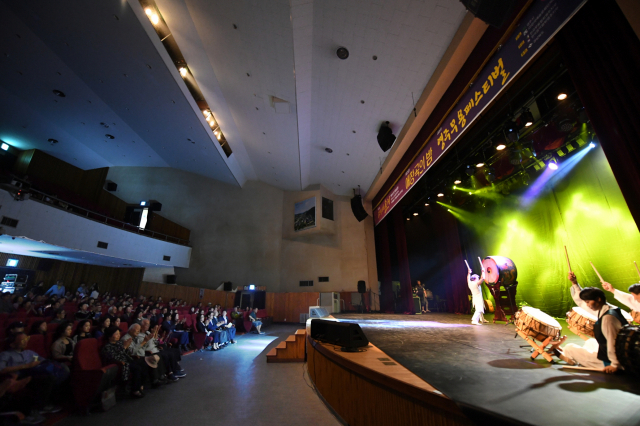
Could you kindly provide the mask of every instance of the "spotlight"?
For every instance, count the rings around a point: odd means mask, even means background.
[[[453,189],[457,189],[457,186],[455,185],[454,184]]]
[[[146,201],[141,201],[140,204],[140,206],[146,206]]]
[[[522,163],[522,155],[520,151],[521,150],[515,150],[509,154],[509,162],[513,165],[518,165]]]
[[[151,21],[153,25],[157,25],[159,23],[159,19],[158,15],[150,8],[148,6],[145,10],[146,15],[148,16]]]
[[[5,150],[3,151],[7,151],[9,149],[9,145],[7,143],[3,143],[0,145],[0,149]]]
[[[482,162],[480,162],[476,164],[476,167],[479,168],[483,167],[485,164]]]
[[[485,169],[485,176],[486,180],[490,183],[492,183],[494,182],[496,178],[494,173],[494,169],[489,167]]]
[[[413,216],[418,216],[418,215],[417,211],[416,213],[413,213]]]
[[[472,192],[468,192],[469,195],[472,195]]]
[[[469,176],[471,177],[472,176],[475,174],[475,170],[472,166],[468,165],[467,165],[465,169],[465,173]]]
[[[408,221],[411,219],[409,218],[405,219]]]
[[[553,170],[557,170],[558,169],[558,165],[556,160],[555,159],[551,159],[548,163],[548,165],[549,169]]]
[[[449,210],[448,208],[447,211],[451,212],[450,208]]]
[[[560,93],[559,95],[558,93],[557,99],[559,100],[563,100],[567,98],[567,94],[565,93]]]
[[[518,128],[517,124],[512,120],[508,120],[505,124],[504,130],[508,139],[513,142],[517,141],[519,137]]]
[[[428,206],[430,205],[427,203],[425,203],[425,207]]]
[[[454,182],[455,185],[461,184],[463,182],[459,179],[456,179]]]
[[[442,193],[438,193],[437,196],[440,197],[444,197],[444,194]]]
[[[249,284],[249,290],[255,290],[255,285],[251,284],[250,286]]]
[[[502,144],[500,144],[496,146],[496,150],[500,151],[505,149],[506,147],[506,145]]]
[[[533,124],[534,120],[533,116],[529,109],[526,109],[521,115],[521,119],[524,124],[525,127],[529,127]]]
[[[186,77],[188,70],[187,72],[187,68],[183,67],[180,67],[179,70],[180,73],[183,78]]]
[[[589,147],[590,149],[595,148],[596,144],[595,146],[595,143],[591,142],[589,145]],[[3,147],[7,144],[3,144],[2,150],[3,149],[7,150]]]

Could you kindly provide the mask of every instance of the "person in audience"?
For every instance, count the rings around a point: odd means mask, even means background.
[[[18,379],[32,378],[26,388],[30,390],[29,397],[33,410],[28,417],[30,421],[36,418],[41,419],[41,414],[54,413],[59,412],[62,408],[51,403],[51,395],[68,376],[68,370],[57,368],[55,364],[43,359],[35,352],[26,349],[29,338],[25,333],[21,332],[8,337],[8,349],[0,353],[0,375],[17,374]],[[52,364],[53,369],[45,368],[47,364]]]
[[[201,313],[199,316],[199,320],[196,324],[196,329],[198,332],[205,333],[206,335],[203,349],[218,350],[218,343],[214,343],[213,331],[209,330],[207,326],[210,322],[209,318],[205,320],[205,315]]]
[[[76,291],[78,293],[83,297],[89,295],[88,290],[85,284],[83,283],[82,282]]]
[[[119,317],[117,317],[112,321],[112,325],[117,326],[115,327],[120,327],[121,321]]]
[[[135,311],[133,322],[137,324],[141,324],[143,318],[144,310],[139,308]]]
[[[55,311],[55,316],[53,320],[49,322],[55,324],[55,323],[59,324],[65,322],[66,313],[64,309],[60,308]]]
[[[59,324],[55,331],[53,341],[51,348],[51,355],[54,360],[60,362],[69,363],[73,360],[73,355],[76,342],[72,339],[73,327],[73,323],[69,321]]]
[[[61,308],[61,305],[59,301],[51,299],[49,302],[45,307],[43,311],[42,310],[42,315],[46,317],[55,316],[57,311]]]
[[[179,364],[181,357],[180,351],[176,348],[167,348],[166,345],[161,345],[158,340],[158,334],[160,330],[159,325],[150,330],[150,321],[147,319],[143,319],[140,329],[140,333],[134,337],[135,348],[139,354],[156,355],[160,358],[163,370],[163,374],[170,382],[174,382],[181,378],[186,377],[186,374]]]
[[[92,313],[88,310],[89,306],[86,302],[81,302],[79,309],[76,313],[75,315],[75,319],[78,320],[82,320],[91,319],[92,315]]]
[[[144,360],[135,360],[127,354],[126,350],[132,342],[132,340],[120,341],[120,329],[114,326],[105,329],[104,338],[107,343],[103,346],[100,352],[104,365],[116,363],[121,366],[121,374],[120,378],[122,382],[130,382],[130,392],[133,397],[138,398],[144,397],[143,386],[148,376],[148,367]]]
[[[96,299],[98,298],[99,294],[99,287],[97,283],[94,283],[89,290],[90,292],[90,297]]]
[[[13,303],[14,310],[18,310],[24,301],[24,297],[19,295],[15,295],[17,296],[14,296],[12,301]]]
[[[44,287],[44,281],[40,281],[37,285],[33,287],[30,291],[34,296],[43,295],[44,295],[45,292]]]
[[[227,318],[227,314],[226,310],[222,310],[222,315],[219,319],[222,327],[226,329],[227,333],[229,334],[229,338],[231,343],[234,344],[236,343],[235,339],[236,333],[235,325]]]
[[[95,337],[91,335],[91,331],[92,321],[90,320],[83,320],[78,323],[74,334],[73,339],[75,343],[79,342],[79,341],[87,338],[91,338]]]
[[[11,293],[5,292],[7,293],[2,293],[1,297],[0,298],[0,313],[12,313],[15,309],[11,300]]]
[[[93,338],[99,339],[102,338],[105,332],[111,325],[111,320],[109,316],[106,316],[100,319],[98,327],[94,332]]]
[[[90,308],[91,315],[90,319],[94,322],[92,323],[97,323],[102,315],[101,307],[100,303],[96,304]]]
[[[234,319],[242,318],[242,314],[239,307],[235,307],[234,306],[233,311],[231,314],[232,319],[236,320]]]
[[[149,319],[151,326],[152,327],[156,327],[154,326],[158,325],[159,320],[161,317],[159,313],[157,308],[153,308],[150,312],[151,313],[148,319]]]
[[[258,334],[265,334],[265,333],[261,331],[262,323],[258,317],[257,316],[258,308],[254,308],[251,312],[248,317],[251,322],[252,322],[254,327],[255,327]]]
[[[23,313],[28,316],[38,316],[38,313],[35,308],[33,304],[30,300],[25,300],[22,304],[18,309],[18,313]]]
[[[14,321],[8,325],[5,332],[6,338],[7,342],[11,336],[14,336],[21,333],[24,333],[25,325],[25,324],[20,321]]]
[[[218,322],[215,316],[215,309],[208,314],[206,322],[207,329],[212,332],[213,342],[213,349],[216,350],[220,349],[224,346],[227,341],[226,337],[226,333],[218,327]]]
[[[45,336],[46,336],[47,332],[47,325],[46,321],[42,320],[33,323],[31,326],[29,334],[30,336],[33,335],[39,334]]]
[[[124,308],[124,311],[122,315],[120,316],[121,320],[121,321],[129,323],[129,324],[133,322],[132,311],[132,307],[129,305]]]
[[[110,317],[109,318],[113,324],[117,316],[116,314],[117,310],[117,307],[110,305],[107,311],[106,317]]]
[[[66,296],[65,295],[65,288],[63,282],[59,280],[43,294],[46,296],[49,295],[56,295],[60,297]]]
[[[228,330],[225,325],[226,325],[219,315],[219,312],[217,308],[214,308],[214,311],[212,312],[213,316],[212,320],[215,325],[216,330],[220,333],[220,345],[223,346],[227,345],[231,340],[230,334]]]
[[[189,334],[184,328],[183,321],[185,320],[179,321],[179,314],[175,313],[170,317],[164,321],[163,320],[162,327],[163,331],[165,334],[165,341],[169,341],[173,338],[177,338],[178,342],[179,348],[184,352],[188,351],[187,346],[189,343]]]

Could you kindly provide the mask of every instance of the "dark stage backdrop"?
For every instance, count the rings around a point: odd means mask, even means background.
[[[520,193],[506,196],[495,194],[496,202],[474,214],[462,212],[457,216],[463,249],[474,270],[478,269],[477,256],[496,255],[509,257],[515,262],[518,272],[517,303],[525,302],[554,316],[561,317],[574,305],[569,292],[568,272],[564,252],[565,244],[568,250],[572,268],[582,286],[601,286],[589,262],[593,262],[603,277],[617,288],[626,291],[629,285],[639,281],[633,262],[640,261],[640,234],[601,147],[590,150],[564,177],[562,165],[544,190],[528,207],[523,204],[526,192],[536,184],[535,180]],[[442,244],[438,241],[425,240],[425,244]],[[440,268],[445,275],[447,271],[444,263]],[[617,303],[611,296],[609,302]]]

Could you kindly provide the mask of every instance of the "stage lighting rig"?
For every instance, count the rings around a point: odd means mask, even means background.
[[[521,120],[525,127],[530,127],[534,122],[533,114],[531,113],[529,109],[525,109],[525,110],[521,115]]]
[[[495,173],[495,169],[491,167],[487,167],[484,171],[486,180],[490,183],[493,183],[496,179]]]
[[[465,168],[465,174],[466,174],[470,177],[474,175],[476,172],[476,167],[469,165],[468,164]]]
[[[516,142],[519,138],[519,130],[517,124],[511,119],[510,119],[505,123],[504,128],[504,132],[507,139],[513,142]]]

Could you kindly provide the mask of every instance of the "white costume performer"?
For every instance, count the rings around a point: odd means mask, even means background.
[[[640,312],[640,302],[637,301],[632,294],[626,293],[616,289],[613,292],[615,299],[616,299],[631,309]]]
[[[475,309],[475,312],[472,318],[472,324],[476,325],[480,325],[484,311],[484,303],[481,286],[484,279],[484,272],[482,278],[480,278],[476,275],[471,276],[471,270],[469,269],[467,280],[468,286],[472,294],[472,302]],[[473,276],[476,279],[472,279]]]

